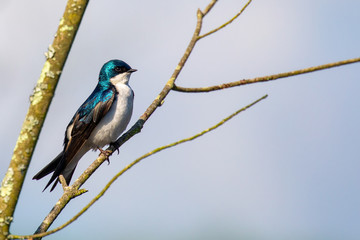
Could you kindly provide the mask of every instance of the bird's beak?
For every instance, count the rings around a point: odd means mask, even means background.
[[[137,69],[130,69],[126,72],[132,73],[137,71]]]

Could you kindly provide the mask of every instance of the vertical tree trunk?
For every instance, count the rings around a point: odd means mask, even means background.
[[[36,86],[30,99],[31,102],[20,133],[15,146],[10,164],[5,176],[2,182],[0,192],[0,240],[6,239],[9,232],[10,225],[13,219],[13,215],[23,183],[29,164],[49,107],[55,91],[59,78],[84,13],[89,0],[68,0],[65,11],[61,20],[53,43],[49,47],[46,57],[47,58]]]

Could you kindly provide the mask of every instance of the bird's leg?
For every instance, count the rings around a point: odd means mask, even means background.
[[[109,150],[103,150],[102,148],[98,147],[96,148],[101,152],[100,155],[103,154],[106,156],[106,161],[108,162],[108,166],[110,163],[109,157],[111,153]]]

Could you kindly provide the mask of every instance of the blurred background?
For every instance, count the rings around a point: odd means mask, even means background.
[[[112,155],[110,166],[104,163],[84,186],[89,192],[72,201],[58,218],[51,228],[61,225],[75,214],[95,196],[111,177],[136,158],[154,148],[192,135],[213,125],[228,115],[265,94],[269,94],[268,98],[216,130],[196,140],[157,154],[145,160],[122,176],[98,202],[74,223],[49,239],[168,239],[360,239],[360,152],[360,96],[360,63],[346,66],[276,81],[250,85],[209,93],[190,94],[171,92],[164,103],[147,122],[142,132],[123,145],[119,154]],[[138,70],[131,78],[130,84],[135,92],[135,105],[131,125],[135,122],[161,90],[179,61],[191,37],[195,26],[197,8],[204,9],[210,0],[182,1],[121,1],[107,0],[90,2],[65,66],[30,165],[11,228],[12,234],[32,234],[62,194],[60,186],[51,193],[42,191],[49,178],[37,182],[30,179],[61,151],[65,128],[77,109],[94,89],[102,64],[111,59],[122,59]],[[360,2],[356,0],[273,0],[254,0],[241,17],[225,29],[199,42],[177,81],[180,86],[206,86],[293,70],[356,57],[360,54]],[[2,180],[6,171],[29,104],[29,99],[45,60],[44,54],[51,43],[66,4],[64,0],[13,1],[1,0],[0,5],[0,71],[2,87],[0,105],[2,111],[0,147],[2,155],[0,174]],[[247,1],[219,1],[205,19],[203,33],[220,25],[236,14]],[[82,160],[75,173],[74,179],[97,157],[98,152],[90,152]]]

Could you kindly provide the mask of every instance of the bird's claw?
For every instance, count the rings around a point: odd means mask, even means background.
[[[103,154],[106,156],[106,159],[105,159],[108,163],[109,166],[110,162],[109,156],[111,155],[111,151],[107,150],[103,150],[102,148],[98,147],[98,149],[101,153],[100,152],[99,157],[102,153]]]

